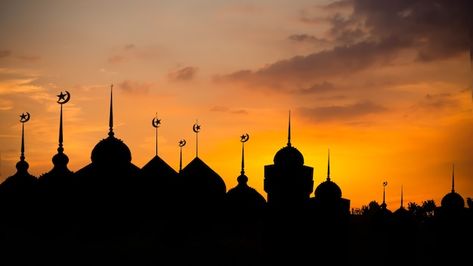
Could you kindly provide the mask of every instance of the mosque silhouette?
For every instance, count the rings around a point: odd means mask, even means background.
[[[330,177],[330,152],[328,156],[327,178],[314,189],[313,168],[305,165],[302,153],[291,143],[291,121],[289,116],[287,144],[274,155],[274,164],[264,166],[264,190],[267,194],[267,200],[247,183],[248,178],[245,174],[244,147],[249,138],[248,133],[241,136],[242,149],[241,170],[235,187],[228,190],[222,178],[198,156],[197,147],[195,157],[186,167],[182,168],[182,149],[186,140],[180,140],[181,154],[179,173],[158,156],[157,140],[155,156],[141,169],[132,163],[132,153],[123,141],[115,137],[113,126],[113,89],[110,90],[109,135],[97,143],[91,153],[91,163],[76,172],[70,171],[67,166],[70,158],[64,153],[62,106],[70,100],[69,92],[59,94],[60,115],[58,152],[52,157],[53,169],[37,178],[28,173],[24,141],[25,124],[31,118],[29,113],[21,114],[21,159],[16,165],[17,172],[0,184],[0,265],[254,265],[439,265],[473,265],[473,207],[466,208],[464,198],[455,192],[453,170],[451,191],[442,198],[441,206],[425,211],[414,206],[404,207],[402,188],[400,207],[392,213],[387,207],[384,189],[382,205],[373,201],[360,213],[350,213],[350,200],[342,197],[342,190]],[[197,123],[193,127],[197,142],[200,127]],[[156,139],[160,120],[155,117]]]

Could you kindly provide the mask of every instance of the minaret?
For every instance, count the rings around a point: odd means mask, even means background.
[[[109,134],[108,132],[109,137],[114,137],[113,126],[113,84],[111,85],[110,96],[110,105],[109,122]]]
[[[54,168],[58,168],[65,169],[68,174],[70,172],[67,168],[67,164],[69,161],[68,157],[64,154],[63,139],[63,105],[70,101],[70,93],[67,91],[64,93],[61,91],[59,95],[57,95],[58,98],[57,103],[60,104],[60,114],[59,129],[58,146],[58,150],[57,148],[58,153],[54,156],[53,157],[52,161],[53,159]]]

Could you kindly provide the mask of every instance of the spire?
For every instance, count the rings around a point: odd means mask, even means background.
[[[108,135],[111,137],[115,136],[114,135],[113,128],[113,84],[111,85],[110,98],[110,106],[109,123],[109,131]]]
[[[22,123],[22,127],[21,144],[21,148],[20,161],[24,161],[25,159],[24,150],[25,152],[24,135],[24,123],[28,122],[30,119],[30,115],[27,111],[26,113],[22,113],[20,116],[20,122]]]
[[[290,147],[291,147],[291,112],[289,109],[288,125],[288,141],[287,146]]]
[[[201,126],[198,124],[198,120],[196,120],[196,122],[193,126],[193,130],[196,135],[196,149],[195,156],[197,159],[198,155],[198,134],[200,131]]]
[[[157,157],[158,153],[158,129],[161,123],[161,119],[158,119],[157,115],[157,111],[156,114],[152,121],[152,124],[155,129],[155,154]]]
[[[330,149],[328,149],[328,162],[327,177],[327,181],[330,181]]]
[[[182,148],[186,145],[186,141],[185,139],[181,139],[178,143],[178,144],[180,148],[180,153],[179,168],[179,174],[182,170]]]
[[[454,193],[455,192],[454,187],[454,176],[455,172],[454,174],[455,168],[453,163],[452,168],[452,193]]]
[[[70,93],[67,91],[64,93],[61,91],[59,95],[57,95],[58,98],[57,103],[60,104],[60,121],[59,130],[58,149],[58,153],[63,153],[64,150],[63,145],[63,104],[67,103],[70,99]]]
[[[403,205],[403,187],[401,184],[401,199],[400,208],[404,208]]]
[[[385,188],[387,185],[388,184],[387,181],[384,181],[383,184],[383,203],[381,205],[382,208],[385,209],[386,209],[387,203],[386,205],[385,196]]]

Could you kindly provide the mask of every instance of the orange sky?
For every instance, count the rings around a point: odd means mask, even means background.
[[[67,89],[73,97],[64,107],[65,152],[70,158],[69,169],[76,171],[90,162],[90,153],[95,144],[107,135],[109,85],[114,83],[115,132],[132,150],[134,164],[141,167],[154,156],[154,130],[150,122],[156,111],[163,122],[159,132],[159,153],[173,168],[178,169],[178,139],[185,138],[188,144],[184,149],[184,165],[194,157],[195,145],[192,125],[197,118],[201,126],[199,156],[223,177],[228,189],[234,186],[240,170],[240,134],[249,133],[251,137],[246,146],[246,170],[250,184],[263,194],[263,165],[272,164],[274,154],[287,143],[287,111],[292,110],[292,142],[304,155],[306,165],[314,167],[314,180],[316,185],[325,179],[327,167],[327,148],[331,149],[332,179],[342,188],[343,196],[350,199],[354,208],[373,200],[382,201],[382,181],[388,180],[387,197],[388,208],[395,209],[399,206],[400,186],[404,186],[405,201],[440,200],[450,189],[451,164],[455,163],[456,191],[465,197],[473,197],[473,119],[471,86],[472,78],[467,19],[469,1],[459,1],[453,6],[442,0],[433,8],[434,1],[413,1],[403,4],[386,1],[220,1],[204,1],[80,1],[3,1],[0,10],[0,126],[1,180],[14,173],[19,156],[21,126],[18,115],[26,111],[31,112],[31,120],[26,125],[26,158],[30,165],[30,173],[38,176],[52,168],[51,157],[56,153],[59,111],[56,94]]]

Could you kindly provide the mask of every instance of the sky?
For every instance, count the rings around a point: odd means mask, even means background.
[[[291,110],[292,145],[304,154],[305,164],[314,168],[314,188],[326,179],[328,148],[331,154],[331,177],[342,189],[343,197],[350,199],[352,207],[358,208],[374,200],[382,202],[382,183],[387,180],[386,201],[389,209],[396,210],[400,203],[400,188],[404,186],[404,202],[420,202],[432,199],[438,204],[443,196],[451,190],[451,165],[455,163],[455,190],[465,198],[473,196],[473,173],[472,34],[471,5],[469,1],[425,0],[271,1],[228,0],[170,1],[32,1],[1,0],[0,8],[0,182],[15,172],[15,164],[19,160],[21,129],[19,114],[29,111],[32,120],[25,124],[26,156],[31,174],[39,176],[52,168],[51,158],[57,152],[59,109],[56,95],[65,90],[70,91],[71,99],[64,107],[64,149],[70,159],[69,168],[75,172],[90,163],[90,153],[97,142],[107,137],[110,85],[114,83],[114,135],[123,140],[131,150],[134,164],[142,168],[155,154],[155,131],[150,122],[157,113],[162,122],[159,131],[159,156],[175,169],[179,167],[179,139],[187,139],[187,144],[183,149],[183,166],[194,158],[196,142],[192,127],[197,120],[201,127],[199,135],[199,156],[224,179],[228,190],[236,185],[240,170],[241,150],[240,135],[247,132],[251,138],[245,145],[245,169],[250,185],[266,197],[263,187],[264,165],[272,164],[275,153],[287,144],[288,111]]]

